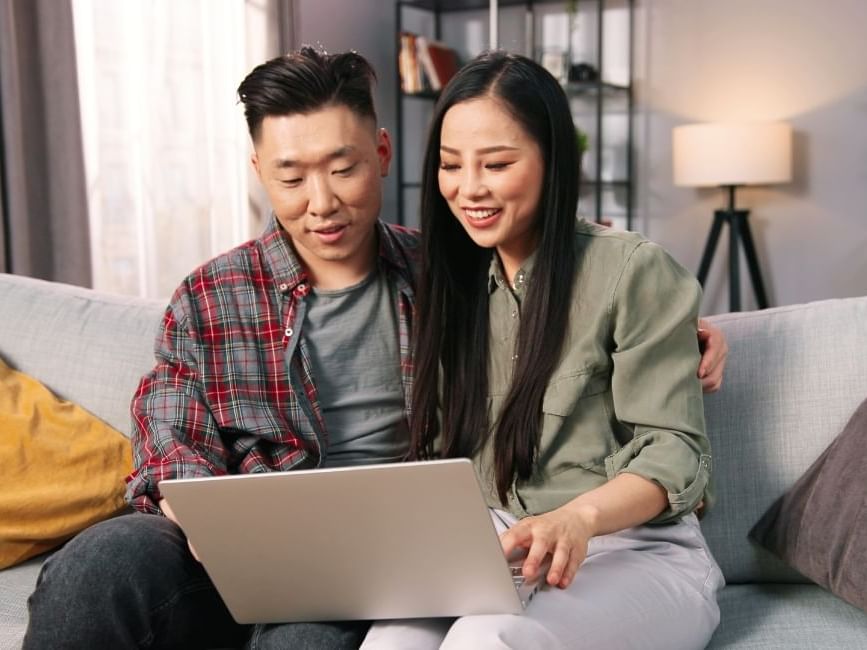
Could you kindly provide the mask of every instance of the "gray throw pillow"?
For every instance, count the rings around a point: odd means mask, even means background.
[[[749,533],[750,538],[776,555],[796,570],[844,600],[867,612],[867,399],[858,408],[843,430],[790,490],[773,504]]]

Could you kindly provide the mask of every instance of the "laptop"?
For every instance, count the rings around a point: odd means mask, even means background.
[[[164,480],[158,485],[233,617],[239,624],[339,620],[374,620],[522,612],[544,581],[523,582],[519,561],[507,562],[472,466],[467,458],[202,478]]]

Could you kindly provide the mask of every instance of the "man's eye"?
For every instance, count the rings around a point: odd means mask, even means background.
[[[291,179],[281,179],[280,182],[283,186],[290,187],[296,187],[300,185],[303,179],[299,178],[293,178]]]
[[[347,167],[333,171],[334,174],[341,175],[345,176],[350,174],[356,169],[356,163]]]

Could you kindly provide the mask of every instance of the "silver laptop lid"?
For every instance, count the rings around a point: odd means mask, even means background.
[[[234,618],[241,623],[404,618],[522,612],[522,606],[469,459],[447,460],[164,481],[159,486]]]

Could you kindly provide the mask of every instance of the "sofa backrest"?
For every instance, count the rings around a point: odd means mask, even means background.
[[[0,273],[0,356],[10,366],[38,379],[60,397],[76,403],[128,436],[130,432],[129,404],[141,377],[154,366],[153,348],[155,336],[165,305],[151,301],[110,295],[72,286]]]
[[[722,390],[705,398],[707,428],[712,444],[717,504],[702,521],[703,530],[728,582],[808,582],[770,554],[747,540],[748,531],[771,504],[795,482],[843,428],[854,411],[867,396],[867,297],[823,301],[760,311],[720,315],[710,319],[725,331],[730,347],[727,370]]]
[[[723,389],[705,399],[708,432],[712,443],[717,503],[701,523],[709,543],[729,583],[807,581],[746,539],[748,531],[775,499],[786,491],[839,433],[860,402],[867,398],[867,296],[711,317],[726,334],[731,349]],[[0,273],[0,356],[11,366],[40,380],[60,397],[75,402],[128,436],[130,431],[129,403],[141,376],[153,367],[153,342],[165,305],[157,302],[114,296],[76,287]]]

